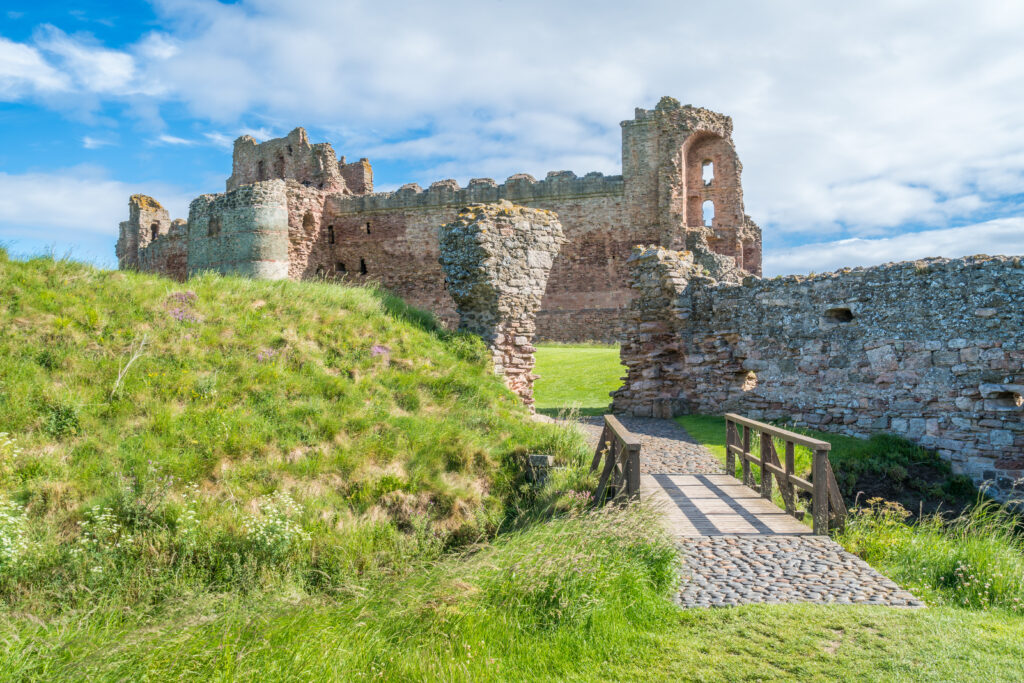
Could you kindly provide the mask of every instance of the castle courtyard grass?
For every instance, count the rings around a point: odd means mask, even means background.
[[[539,343],[537,347],[535,372],[539,377],[534,386],[535,407],[540,413],[554,417],[563,412],[576,411],[581,415],[601,415],[608,412],[611,400],[610,393],[622,386],[621,378],[627,370],[619,362],[619,350],[617,345]]]

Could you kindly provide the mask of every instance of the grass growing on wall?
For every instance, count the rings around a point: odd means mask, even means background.
[[[535,383],[534,391],[537,411],[552,416],[557,416],[559,412],[576,408],[581,415],[599,415],[607,413],[611,400],[609,393],[621,387],[626,370],[620,363],[618,345],[539,344],[537,348],[535,372],[541,377]]]

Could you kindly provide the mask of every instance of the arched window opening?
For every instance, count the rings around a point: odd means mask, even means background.
[[[361,258],[360,261],[360,273],[364,275],[368,273],[367,266],[365,260],[366,259]]]
[[[221,228],[221,220],[220,216],[211,216],[209,220],[208,227],[208,236],[215,236],[219,235]]]
[[[371,225],[368,221],[365,225],[365,232],[367,235],[371,234]]]
[[[327,229],[328,243],[331,244],[335,244],[335,233],[333,225],[329,225]]]
[[[713,200],[708,200],[702,203],[703,221],[703,225],[706,227],[712,227],[715,215],[715,206]]]
[[[315,218],[311,212],[308,212],[304,215],[302,224],[303,228],[306,232],[311,232],[315,226]]]
[[[150,236],[151,241],[155,241],[159,235],[159,227],[158,223],[153,223],[150,228],[151,235]]]
[[[340,261],[336,263],[336,272],[340,274],[344,274],[348,272],[344,263]]]
[[[704,160],[702,166],[702,178],[705,186],[710,186],[714,178],[714,163],[710,160]]]

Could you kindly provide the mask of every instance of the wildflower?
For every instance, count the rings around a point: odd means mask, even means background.
[[[371,357],[382,356],[389,356],[390,351],[389,347],[382,345],[378,345],[376,344],[371,347]]]

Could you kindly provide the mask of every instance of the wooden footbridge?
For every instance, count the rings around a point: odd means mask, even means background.
[[[604,425],[591,466],[591,471],[600,471],[599,483],[595,492],[595,504],[638,497],[660,504],[673,531],[680,536],[807,534],[827,535],[830,528],[843,527],[846,510],[828,459],[829,443],[729,413],[726,417],[727,454],[724,474],[705,473],[641,472],[642,440],[627,430],[617,418],[611,415],[604,416]],[[812,478],[809,482],[795,474],[795,445],[805,446],[813,452]],[[804,512],[797,508],[797,490],[811,493],[812,528],[803,523]],[[775,485],[779,491],[782,508],[773,501]],[[738,460],[741,479],[733,477]]]

